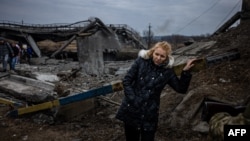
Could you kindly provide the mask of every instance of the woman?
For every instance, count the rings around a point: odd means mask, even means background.
[[[166,85],[167,84],[173,88],[176,92],[183,93],[187,92],[192,75],[190,74],[189,69],[193,66],[192,62],[196,59],[189,59],[182,71],[180,80],[171,68],[174,62],[174,59],[171,55],[171,45],[164,41],[155,44],[154,47],[149,50],[141,50],[138,57],[125,76],[123,80],[124,92],[125,96],[120,107],[116,116],[116,118],[124,122],[126,141],[153,141],[157,127],[159,111],[160,100],[160,96],[161,92]]]

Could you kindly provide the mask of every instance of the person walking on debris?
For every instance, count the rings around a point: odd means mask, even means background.
[[[14,47],[18,48],[18,53],[16,57],[16,64],[20,64],[21,55],[22,51],[21,47],[21,43],[20,42],[14,45],[16,46]]]
[[[9,55],[13,55],[13,51],[10,44],[6,41],[5,40],[4,38],[0,37],[0,59],[2,62],[2,64],[3,70],[1,71],[5,72],[7,71],[7,67],[10,57]]]
[[[31,60],[33,54],[33,50],[32,50],[31,46],[28,45],[27,48],[27,58],[28,64],[30,64],[30,60]]]
[[[174,62],[174,58],[170,55],[172,51],[171,46],[168,42],[164,41],[155,44],[152,49],[146,50],[141,50],[138,55],[138,57],[133,64],[125,76],[123,80],[124,92],[125,96],[124,97],[121,105],[116,115],[116,118],[124,122],[124,127],[126,139],[128,141],[154,141],[155,133],[157,128],[159,112],[160,98],[160,94],[163,89],[167,84],[172,87],[175,91],[183,94],[187,92],[192,76],[189,69],[194,66],[193,61],[197,59],[189,59],[186,64],[179,79],[172,68]]]
[[[12,57],[11,55],[10,57],[10,61],[9,59],[10,63],[10,69],[12,73],[15,73],[16,69],[15,71],[15,67],[16,65],[18,60],[19,50],[18,45],[14,43],[13,42],[11,46],[13,51]]]

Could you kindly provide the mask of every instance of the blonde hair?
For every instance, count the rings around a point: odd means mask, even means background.
[[[166,41],[162,41],[157,43],[147,52],[147,54],[151,59],[153,56],[154,51],[158,48],[161,48],[166,51],[166,56],[171,56],[172,50],[172,48],[170,44]]]

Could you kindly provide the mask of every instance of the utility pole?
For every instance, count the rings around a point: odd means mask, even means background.
[[[149,26],[148,37],[148,50],[150,48],[151,40],[151,26],[149,22]]]
[[[243,0],[242,3],[242,12],[249,12],[250,10],[250,2],[247,0]]]
[[[249,0],[242,0],[241,15],[241,23],[245,21],[247,19],[249,19],[250,15],[250,4]]]

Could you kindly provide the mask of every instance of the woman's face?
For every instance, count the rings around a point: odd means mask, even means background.
[[[160,47],[158,47],[158,49],[157,47],[153,53],[153,61],[155,65],[159,65],[165,62],[167,58],[167,54],[165,50],[164,50]]]

